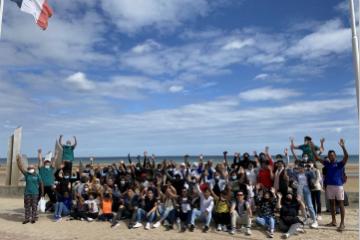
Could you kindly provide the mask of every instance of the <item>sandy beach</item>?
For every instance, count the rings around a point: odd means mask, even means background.
[[[258,228],[253,230],[253,236],[247,237],[242,233],[238,233],[233,236],[223,232],[216,232],[213,228],[209,233],[205,234],[198,229],[194,232],[178,233],[176,230],[167,232],[162,227],[148,231],[142,229],[130,230],[122,223],[117,229],[111,229],[109,223],[97,222],[66,221],[65,219],[60,223],[53,222],[52,215],[46,214],[41,214],[38,222],[33,225],[30,224],[22,225],[23,215],[23,203],[22,199],[0,198],[0,240],[18,240],[22,239],[33,240],[45,240],[49,239],[54,240],[85,240],[100,239],[104,240],[135,239],[170,239],[168,240],[186,239],[190,240],[201,239],[205,240],[210,239],[261,239],[266,238],[263,231],[258,230]],[[329,214],[324,214],[319,229],[315,230],[306,227],[306,234],[301,234],[290,239],[326,239],[330,240],[347,239],[358,239],[359,235],[358,220],[358,208],[347,208],[346,225],[346,230],[341,234],[334,229],[323,226],[331,220]],[[280,239],[281,233],[276,232],[275,239]]]

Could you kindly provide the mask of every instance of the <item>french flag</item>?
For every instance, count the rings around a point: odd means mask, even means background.
[[[48,27],[48,19],[53,15],[53,11],[49,5],[47,0],[10,0],[16,3],[22,11],[30,14],[33,15],[38,26],[44,30]]]

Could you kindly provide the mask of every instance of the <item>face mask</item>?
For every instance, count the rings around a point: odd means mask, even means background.
[[[194,179],[193,178],[192,183],[196,183],[196,179]]]
[[[89,189],[90,188],[84,188],[84,189],[86,193]]]
[[[237,178],[237,176],[232,176],[232,178],[231,176],[232,180],[236,180]]]
[[[46,164],[48,165],[45,165],[45,168],[48,168],[46,169],[50,168],[50,165]]]
[[[122,185],[125,185],[125,181],[120,181],[121,186]]]
[[[131,173],[131,169],[128,169],[127,172],[130,173]]]
[[[220,176],[216,176],[215,179],[218,180],[220,179]]]
[[[65,179],[69,179],[69,176],[64,176]]]
[[[304,161],[308,161],[309,158],[308,157],[304,157]]]
[[[36,171],[34,169],[30,169],[27,171],[31,174],[32,174]]]

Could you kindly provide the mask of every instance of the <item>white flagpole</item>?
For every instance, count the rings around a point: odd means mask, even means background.
[[[4,0],[0,0],[0,38],[1,40],[2,26],[3,11],[4,7]]]
[[[354,63],[355,79],[356,91],[357,101],[358,117],[360,116],[359,113],[360,113],[359,108],[359,87],[360,77],[359,58],[359,43],[357,34],[356,29],[355,9],[354,6],[354,0],[350,0],[350,17],[352,34],[352,38],[353,58]]]

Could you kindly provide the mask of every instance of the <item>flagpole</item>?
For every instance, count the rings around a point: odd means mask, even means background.
[[[1,40],[2,26],[3,11],[4,7],[4,0],[0,0],[0,38]]]
[[[354,6],[354,0],[350,0],[350,16],[352,35],[352,40],[353,56],[355,75],[355,81],[356,91],[357,101],[358,117],[359,115],[359,87],[360,77],[359,58],[359,44],[356,29],[355,9]]]

